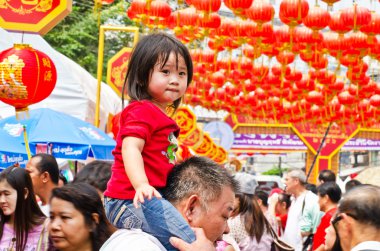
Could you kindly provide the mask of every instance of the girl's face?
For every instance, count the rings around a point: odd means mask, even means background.
[[[184,60],[182,56],[178,55],[178,65],[176,59],[176,55],[172,52],[169,57],[165,65],[162,68],[160,62],[157,62],[154,68],[149,81],[148,92],[153,99],[159,106],[161,109],[165,110],[167,106],[171,104],[176,100],[180,98],[185,94],[187,87],[188,81],[187,68]]]
[[[325,250],[331,250],[335,242],[336,238],[336,233],[331,223],[330,226],[324,231],[326,232],[325,239]]]
[[[17,201],[17,192],[6,180],[2,180],[1,182],[0,180],[0,207],[4,215],[8,216],[13,215],[16,209]]]
[[[73,204],[67,201],[56,198],[52,198],[50,205],[50,212],[49,235],[51,238],[55,247],[56,248],[62,251],[77,250],[92,250],[92,246],[90,236],[90,231],[89,227],[85,223],[85,219],[81,212],[76,209]]]

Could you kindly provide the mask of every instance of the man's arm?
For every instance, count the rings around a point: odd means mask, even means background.
[[[180,251],[192,251],[196,250],[209,251],[215,251],[216,249],[211,241],[207,239],[204,232],[202,228],[193,228],[194,231],[196,236],[196,241],[190,244],[176,237],[171,237],[170,239],[170,243],[176,248]]]

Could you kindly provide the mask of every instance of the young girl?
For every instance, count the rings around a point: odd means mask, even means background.
[[[160,190],[166,186],[166,180],[175,163],[176,138],[179,132],[179,128],[174,121],[167,115],[169,108],[173,111],[180,105],[181,99],[192,79],[193,69],[191,57],[186,47],[176,39],[163,33],[148,35],[141,39],[134,49],[129,62],[126,80],[131,103],[123,110],[120,120],[120,130],[117,137],[117,144],[114,152],[115,162],[112,168],[112,174],[105,193],[105,205],[107,216],[114,225],[119,228],[140,228],[144,231],[158,238],[167,250],[175,250],[168,241],[171,236],[176,236],[190,243],[195,240],[195,235],[184,219],[172,205],[161,197]]]
[[[53,246],[49,246],[47,230],[47,223],[45,220],[45,216],[40,209],[36,201],[30,176],[25,170],[19,167],[11,166],[0,173],[0,245],[0,250],[19,251],[34,251],[51,250]]]

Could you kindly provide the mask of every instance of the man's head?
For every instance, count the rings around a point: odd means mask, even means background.
[[[193,227],[199,227],[203,228],[208,239],[214,241],[220,238],[222,234],[229,232],[227,221],[233,209],[235,194],[238,189],[238,184],[227,171],[208,158],[194,156],[175,166],[168,178],[167,182],[167,186],[164,192],[164,197],[176,207],[188,223]]]
[[[307,178],[305,174],[306,173],[299,169],[294,169],[290,171],[289,171],[285,177],[286,192],[288,193],[295,194],[301,189],[305,189],[305,186],[307,182]]]
[[[324,182],[317,188],[317,192],[319,199],[319,203],[321,211],[325,212],[332,206],[336,205],[339,201],[341,198],[342,193],[341,190],[338,185],[334,182]]]
[[[83,182],[91,185],[95,187],[97,190],[103,201],[103,194],[107,187],[107,184],[111,176],[111,166],[112,166],[110,162],[95,160],[85,165],[77,174],[73,182]]]
[[[330,170],[323,170],[321,171],[320,172],[317,181],[317,186],[325,182],[336,182],[336,178],[335,173]]]
[[[353,188],[357,186],[359,186],[363,184],[359,181],[354,179],[349,181],[345,184],[345,190],[346,194],[348,192]]]
[[[47,185],[57,186],[59,179],[59,170],[57,162],[55,158],[51,155],[40,153],[33,156],[28,162],[26,166],[26,169],[30,175],[33,183],[33,187],[37,195],[41,196],[41,191],[45,190]]]
[[[380,187],[368,185],[363,185],[353,189],[344,195],[338,205],[338,208],[335,219],[333,221],[335,229],[336,228],[341,241],[342,247],[345,247],[352,250],[353,246],[364,241],[379,241],[380,225],[380,212],[379,208],[380,202]]]

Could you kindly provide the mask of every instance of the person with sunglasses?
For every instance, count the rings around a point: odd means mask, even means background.
[[[357,187],[351,190],[343,197],[338,205],[338,209],[334,218],[331,222],[331,225],[335,228],[337,238],[340,242],[343,251],[380,251],[380,186],[364,185],[363,186]]]

